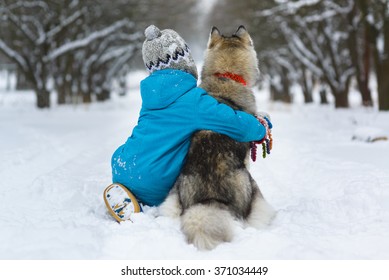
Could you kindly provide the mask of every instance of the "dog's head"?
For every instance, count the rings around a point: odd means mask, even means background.
[[[259,77],[258,61],[252,40],[245,27],[241,25],[232,36],[225,36],[221,34],[219,30],[215,27],[212,28],[209,38],[207,49],[205,53],[205,59],[202,74],[202,78],[217,73],[230,72],[242,76],[250,87],[254,86]]]

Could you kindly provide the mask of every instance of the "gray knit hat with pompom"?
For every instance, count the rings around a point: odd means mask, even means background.
[[[190,73],[197,79],[198,77],[197,69],[189,48],[186,44],[184,40],[180,37],[178,33],[171,29],[159,30],[155,25],[151,25],[145,29],[145,35],[146,39],[143,44],[142,51],[142,55],[144,63],[149,72],[151,73],[157,70],[170,68],[184,71]]]

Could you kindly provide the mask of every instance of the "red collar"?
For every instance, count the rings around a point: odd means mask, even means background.
[[[247,83],[244,78],[240,75],[229,72],[224,72],[226,73],[215,73],[214,75],[217,77],[227,78],[235,81],[245,86],[247,85]]]

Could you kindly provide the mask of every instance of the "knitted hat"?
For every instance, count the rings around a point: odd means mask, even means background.
[[[157,70],[171,68],[188,72],[193,75],[196,79],[198,78],[197,69],[189,48],[186,44],[184,40],[180,37],[178,33],[171,29],[159,30],[155,25],[151,25],[145,29],[145,35],[146,39],[143,44],[142,51],[142,55],[144,63],[149,72],[151,73]]]

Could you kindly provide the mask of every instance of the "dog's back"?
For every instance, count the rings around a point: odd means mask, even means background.
[[[234,220],[247,220],[252,214],[254,201],[262,198],[258,187],[248,171],[246,165],[250,147],[248,143],[240,143],[224,135],[208,131],[199,131],[193,137],[184,167],[175,185],[176,193],[182,210],[181,219],[182,229],[190,243],[201,249],[212,249],[220,243],[230,241],[233,235],[232,225]],[[202,82],[201,87],[221,102],[225,103],[233,108],[255,114],[256,108],[254,96],[250,88],[254,85],[258,77],[257,59],[250,36],[242,25],[233,36],[229,37],[222,36],[217,29],[213,28],[211,32],[202,73]]]

